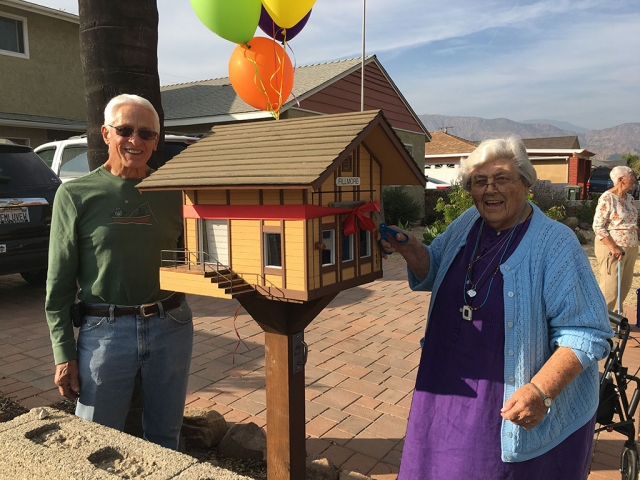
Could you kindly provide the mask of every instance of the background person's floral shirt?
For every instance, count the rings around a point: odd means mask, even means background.
[[[601,240],[609,235],[619,247],[633,247],[638,246],[638,228],[637,224],[638,216],[638,211],[636,207],[632,196],[627,194],[622,198],[608,191],[600,196],[595,213],[593,224],[593,229],[598,239]]]

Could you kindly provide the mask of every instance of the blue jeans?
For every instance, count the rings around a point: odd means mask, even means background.
[[[139,315],[112,317],[85,316],[79,331],[77,343],[80,390],[80,394],[76,409],[76,416],[119,430],[123,430],[130,404],[136,376],[139,371],[143,413],[142,425],[145,439],[171,449],[177,449],[185,404],[193,342],[192,311],[184,299],[180,307],[145,318]]]

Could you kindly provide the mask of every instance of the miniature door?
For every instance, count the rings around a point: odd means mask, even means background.
[[[229,266],[229,247],[228,224],[228,220],[210,219],[203,219],[199,221],[200,239],[200,246],[199,251],[205,252],[206,258],[204,261],[218,264],[227,267]]]

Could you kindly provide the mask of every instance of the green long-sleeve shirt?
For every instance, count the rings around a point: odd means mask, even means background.
[[[79,300],[89,303],[106,303],[120,305],[135,305],[154,302],[170,294],[159,289],[159,269],[161,262],[161,250],[175,250],[182,230],[181,192],[141,192],[135,187],[142,179],[126,179],[114,176],[101,166],[89,174],[63,184],[58,190],[54,203],[51,230],[45,311],[51,335],[55,364],[63,363],[77,358],[74,334],[69,312],[77,294]]]

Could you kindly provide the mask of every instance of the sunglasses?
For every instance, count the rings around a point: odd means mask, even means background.
[[[136,130],[129,126],[119,126],[107,125],[110,127],[115,129],[117,135],[121,137],[129,138],[133,135]],[[137,133],[141,140],[154,140],[158,137],[158,133],[150,130],[142,129],[138,129]]]

